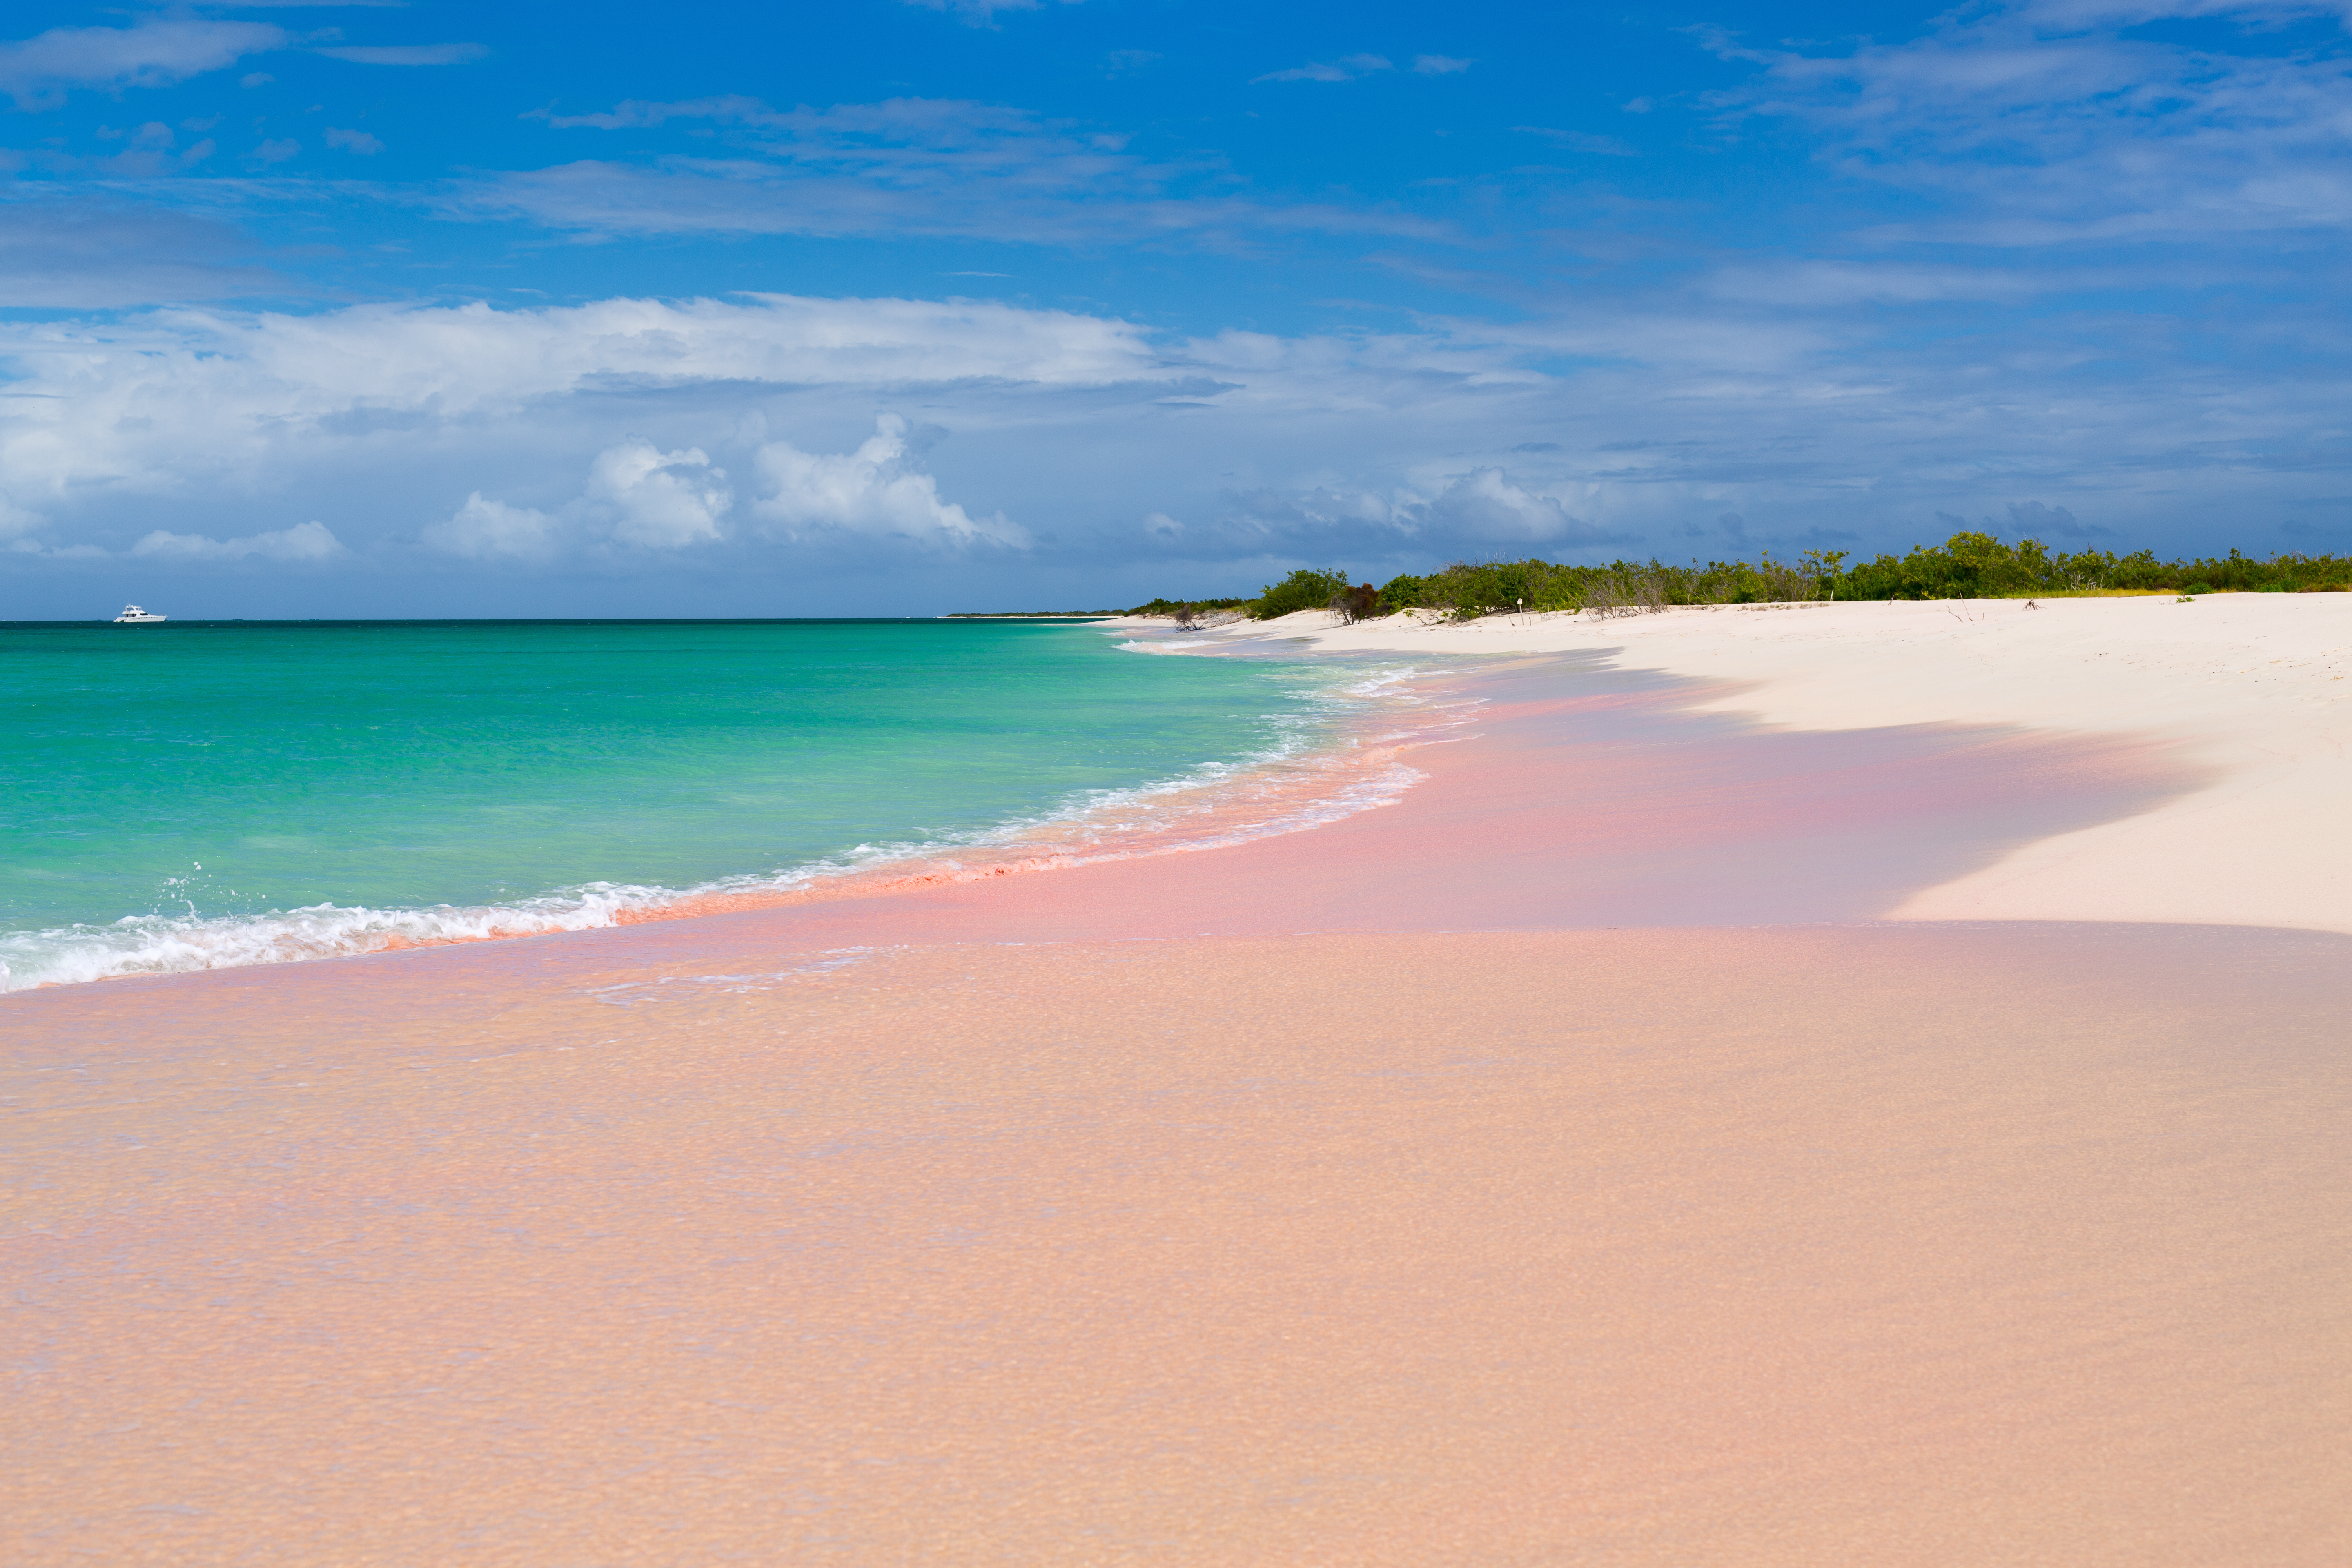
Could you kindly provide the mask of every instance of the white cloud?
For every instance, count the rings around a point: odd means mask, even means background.
[[[1304,66],[1270,72],[1250,79],[1251,83],[1299,81],[1339,82],[1353,80],[1369,74],[1395,69],[1393,64],[1384,57],[1369,54],[1345,56],[1334,62],[1311,62]]]
[[[357,154],[372,156],[383,151],[384,144],[373,134],[362,131],[331,128],[324,130],[323,139],[330,147],[337,147]]]
[[[1433,75],[1465,73],[1475,61],[1469,58],[1446,57],[1441,55],[1423,54],[1415,56],[1412,68],[1417,73]]]
[[[733,505],[723,470],[712,469],[709,457],[699,447],[663,452],[649,441],[636,437],[600,452],[593,462],[583,499],[592,510],[608,518],[611,536],[620,543],[671,550],[717,540],[722,536],[721,521]]]
[[[761,446],[755,461],[770,492],[754,504],[753,512],[792,540],[831,531],[956,546],[987,543],[1024,549],[1031,542],[1028,531],[997,513],[975,520],[961,505],[940,500],[937,482],[908,447],[907,421],[896,414],[878,416],[874,435],[848,454],[812,454],[781,440]]]
[[[1559,499],[1522,488],[1499,468],[1481,468],[1455,479],[1433,500],[1402,509],[1419,526],[1442,538],[1534,547],[1576,547],[1617,542],[1619,536],[1571,514]]]
[[[394,67],[426,67],[471,63],[488,57],[490,51],[486,46],[473,43],[451,43],[422,46],[338,46],[317,48],[316,53],[346,62]]]
[[[167,515],[173,533],[146,547],[156,558],[281,560],[247,540],[253,513],[336,515],[345,573],[393,573],[429,553],[647,584],[666,571],[770,584],[771,597],[839,567],[955,562],[956,584],[1018,585],[986,573],[1080,571],[1145,560],[1249,563],[1309,560],[1394,571],[1493,551],[1643,552],[1734,510],[1759,546],[1832,528],[1896,550],[1934,532],[1936,510],[1976,518],[2031,495],[2157,547],[2220,516],[2274,515],[2316,527],[2340,513],[2339,431],[2352,386],[2331,361],[2259,379],[2160,355],[2113,370],[2072,350],[2056,318],[2037,317],[2032,343],[1951,333],[1885,353],[1842,296],[1874,290],[1895,307],[1946,286],[1826,275],[1781,279],[1771,300],[1717,300],[1699,278],[1673,298],[1584,300],[1508,324],[1427,319],[1408,331],[1170,338],[1117,320],[968,301],[824,300],[626,300],[532,310],[370,305],[295,314],[179,309],[100,321],[0,322],[0,458],[25,570],[44,574],[54,552],[125,549]],[[927,432],[878,408],[954,426],[957,439],[926,450]]]
[[[2236,16],[2259,43],[2263,26],[2298,16],[2347,16],[2343,6],[2220,3],[2108,4],[2102,0],[2047,0],[2003,7],[1955,9],[1918,39],[1829,51],[1747,47],[1721,32],[1706,35],[1718,55],[1762,67],[1758,82],[1712,98],[1719,110],[1798,119],[1821,132],[1841,173],[1946,198],[1957,209],[1947,218],[1880,228],[1876,237],[2016,247],[2067,243],[2210,241],[2216,235],[2351,226],[2352,67],[2339,50],[2236,49],[2220,34],[2196,46],[2126,34],[2125,27],[2168,18]]]
[[[1576,552],[1632,538],[1578,516],[1558,496],[1520,484],[1499,467],[1484,467],[1464,474],[1432,476],[1435,484],[1409,481],[1386,490],[1321,486],[1301,490],[1259,489],[1226,493],[1222,499],[1217,543],[1229,549],[1310,560],[1344,554],[1390,556],[1407,551],[1441,558],[1500,552]]]
[[[0,323],[0,360],[15,375],[0,405],[0,468],[20,501],[121,491],[151,495],[223,492],[271,484],[295,468],[348,468],[379,451],[415,452],[474,439],[481,432],[567,432],[530,477],[534,485],[583,471],[591,455],[628,433],[598,426],[587,408],[633,399],[739,400],[770,387],[889,388],[992,384],[1074,388],[1125,384],[1182,384],[1194,371],[1166,365],[1139,327],[1116,320],[975,301],[844,300],[766,296],[729,301],[614,300],[544,310],[366,305],[302,316],[212,310],[164,310],[111,323]],[[494,495],[515,488],[468,474],[463,482]],[[709,447],[709,437],[680,431],[667,445]]]
[[[1831,310],[1860,301],[1923,302],[1952,300],[2021,300],[2048,289],[2056,279],[2019,269],[1880,260],[1852,261],[1822,259],[1789,262],[1734,263],[1717,271],[1705,285],[1707,292],[1722,299]],[[2092,279],[2073,273],[2066,283],[2076,288]]]
[[[251,72],[240,78],[238,85],[244,89],[255,89],[273,83],[276,79],[273,75],[264,72]]]
[[[131,548],[131,554],[197,561],[232,561],[253,557],[284,563],[315,563],[328,561],[344,551],[331,531],[315,520],[288,529],[221,541],[204,536],[153,531],[142,537]]]
[[[262,142],[247,155],[249,159],[263,164],[272,164],[284,162],[299,154],[302,147],[299,141],[289,138],[268,140]]]
[[[504,558],[526,561],[543,561],[554,554],[556,520],[543,511],[487,499],[477,489],[450,518],[428,526],[420,535],[428,545],[451,554],[479,560]]]
[[[201,20],[147,20],[131,27],[55,28],[26,40],[0,42],[0,87],[23,109],[53,108],[72,87],[109,89],[162,87],[230,65],[247,55],[284,47],[289,40],[281,28],[257,23]]]

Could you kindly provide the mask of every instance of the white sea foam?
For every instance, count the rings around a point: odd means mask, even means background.
[[[1394,755],[1395,749],[1464,722],[1462,710],[1423,703],[1410,690],[1416,668],[1388,666],[1334,683],[1313,694],[1313,712],[1275,716],[1282,736],[1273,746],[1234,761],[1204,763],[1175,777],[1128,789],[1079,791],[1048,812],[952,839],[860,845],[843,854],[767,873],[733,876],[684,888],[594,882],[496,905],[382,909],[329,904],[234,917],[152,915],[0,936],[0,992],[118,977],[288,963],[416,946],[597,929],[717,899],[823,893],[828,885],[907,878],[951,882],[1149,855],[1213,848],[1313,827],[1392,803],[1423,775]],[[1397,721],[1350,738],[1332,732],[1347,718]]]

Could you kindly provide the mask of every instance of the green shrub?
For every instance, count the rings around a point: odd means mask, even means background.
[[[1279,584],[1266,585],[1250,606],[1251,615],[1260,619],[1269,619],[1301,610],[1328,608],[1339,596],[1349,592],[1352,584],[1346,571],[1323,571],[1303,568],[1294,571]]]
[[[1248,599],[1238,597],[1196,599],[1186,601],[1158,598],[1121,613],[1131,616],[1173,616],[1187,608],[1196,613],[1241,608],[1254,602]]]

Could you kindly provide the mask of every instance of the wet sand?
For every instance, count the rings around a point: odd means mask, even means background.
[[[1916,890],[2052,832],[2151,810],[2205,776],[2158,741],[1923,726],[1824,738],[1692,720],[1675,695],[1522,669],[1486,678],[1478,735],[1410,754],[1429,778],[1391,808],[1235,847],[608,931],[32,993],[0,1003],[8,1111],[6,1562],[327,1563],[2336,1563],[2352,1552],[2352,1180],[2339,1145],[2351,1099],[2352,941],[2322,933],[2183,926],[1873,923]]]

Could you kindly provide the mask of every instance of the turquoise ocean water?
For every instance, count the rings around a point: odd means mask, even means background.
[[[0,988],[360,952],[407,941],[591,926],[697,891],[790,889],[874,868],[1027,844],[1110,853],[1162,847],[1218,795],[1330,756],[1381,672],[1288,660],[1146,657],[1098,630],[1067,623],[826,622],[0,624]],[[1385,784],[1339,770],[1324,787],[1296,778],[1253,826],[1269,831],[1368,803]]]

